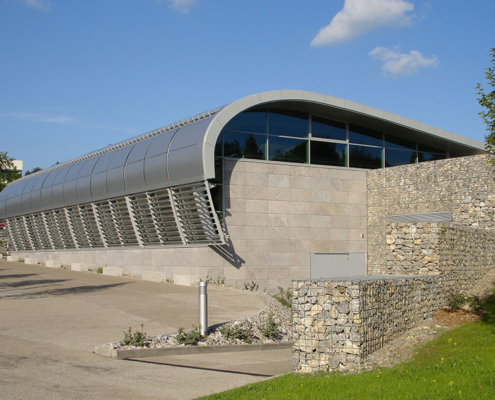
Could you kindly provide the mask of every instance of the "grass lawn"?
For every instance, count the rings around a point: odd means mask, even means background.
[[[274,379],[203,398],[208,399],[343,399],[479,399],[495,399],[495,292],[483,305],[488,311],[481,321],[471,322],[443,334],[420,349],[413,360],[390,369],[379,369],[369,372],[352,375],[344,375],[333,373],[313,375],[288,374]]]

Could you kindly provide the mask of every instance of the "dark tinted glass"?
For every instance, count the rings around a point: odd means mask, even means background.
[[[223,225],[223,200],[222,191],[223,185],[216,185],[216,186],[210,189],[210,191],[213,203],[214,208],[218,215],[221,224]]]
[[[383,145],[382,134],[381,132],[376,131],[366,128],[355,125],[349,125],[349,140],[351,143],[381,146]]]
[[[224,156],[227,157],[246,158],[257,159],[265,159],[266,140],[266,136],[262,135],[258,135],[235,132],[224,131]]]
[[[266,133],[266,111],[244,111],[236,116],[230,121],[227,124],[224,129],[228,130],[249,132],[256,133]]]
[[[415,163],[416,157],[416,151],[406,151],[390,149],[385,149],[385,166],[388,167],[396,166]]]
[[[215,158],[215,178],[211,181],[217,184],[221,184],[223,179],[223,163],[221,158]]]
[[[270,135],[276,135],[300,137],[308,137],[309,129],[309,119],[307,113],[288,110],[269,110],[268,123],[268,131]]]
[[[385,147],[400,149],[405,149],[416,150],[416,142],[400,138],[390,135],[386,134],[385,137]]]
[[[418,162],[431,161],[445,159],[446,157],[446,155],[435,154],[424,152],[418,152]]]
[[[221,132],[217,139],[214,152],[216,157],[218,157],[222,156],[222,144],[223,132]]]
[[[310,145],[311,155],[310,159],[312,164],[324,165],[345,166],[346,154],[346,144],[323,142],[315,141],[311,141]]]
[[[377,148],[361,146],[349,145],[349,167],[373,169],[376,168],[381,168],[382,164],[381,160],[382,148]]]
[[[307,163],[307,145],[308,141],[295,139],[277,137],[269,136],[269,159],[275,161],[282,161],[300,163]]]
[[[442,154],[446,155],[446,151],[444,150],[429,146],[419,143],[418,144],[418,150],[421,151],[431,153],[435,153]]]
[[[317,117],[312,117],[312,127],[311,132],[313,137],[325,138],[329,139],[340,140],[346,140],[346,124]]]

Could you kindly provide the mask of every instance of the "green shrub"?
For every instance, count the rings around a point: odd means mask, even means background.
[[[474,295],[476,296],[471,296],[467,298],[467,302],[471,310],[475,311],[474,312],[478,313],[481,311],[483,307],[481,299],[480,300],[479,296]]]
[[[124,339],[119,343],[123,346],[129,346],[144,347],[146,340],[146,332],[144,332],[144,324],[141,324],[141,328],[142,328],[141,332],[137,331],[135,331],[133,335],[132,330],[131,326],[126,333],[124,330]]]
[[[467,301],[466,297],[461,294],[457,292],[450,292],[447,298],[447,304],[449,308],[457,309],[461,309],[464,305],[466,305]]]
[[[247,343],[252,343],[252,326],[243,326],[238,324],[229,326],[224,324],[219,330],[222,335],[228,340],[232,340],[236,339],[242,342]]]
[[[192,331],[184,332],[184,328],[180,327],[178,331],[176,336],[176,340],[181,344],[188,345],[193,345],[197,344],[200,340],[201,339],[201,335],[198,327],[194,326]]]
[[[458,293],[453,292],[448,295],[448,307],[455,309],[461,309],[467,305],[469,309],[477,313],[482,310],[482,303],[480,297],[475,295],[468,297]]]
[[[276,300],[277,300],[283,305],[289,308],[293,307],[292,306],[292,290],[289,288],[285,290],[282,287],[278,286],[279,292],[279,293],[273,296]]]
[[[280,334],[280,329],[279,324],[278,324],[274,321],[273,314],[270,314],[267,322],[264,326],[260,328],[261,331],[264,336],[271,340],[277,340]]]

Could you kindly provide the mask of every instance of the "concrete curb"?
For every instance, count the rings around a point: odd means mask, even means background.
[[[107,348],[102,345],[95,346],[94,353],[105,357],[114,358],[120,360],[132,358],[159,357],[157,356],[198,354],[251,351],[276,350],[292,348],[293,342],[285,342],[283,343],[249,344],[239,345],[228,345],[206,346],[183,346],[163,348],[151,348],[129,349],[119,349]]]

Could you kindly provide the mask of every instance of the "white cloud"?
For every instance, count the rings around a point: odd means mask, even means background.
[[[170,0],[171,4],[171,7],[183,13],[188,13],[195,5],[197,1],[198,0]]]
[[[20,0],[23,2],[27,5],[34,8],[44,11],[48,11],[50,8],[51,4],[49,0]]]
[[[345,0],[344,8],[335,15],[330,24],[322,28],[317,35],[311,42],[311,46],[335,45],[355,38],[363,35],[371,31],[384,26],[402,26],[410,24],[411,16],[405,13],[413,11],[414,5],[404,0]]]
[[[418,72],[419,68],[430,67],[434,67],[438,65],[438,59],[436,54],[429,58],[424,57],[420,51],[412,50],[408,53],[401,53],[395,49],[390,49],[383,47],[378,47],[369,53],[374,59],[383,62],[382,68],[386,75],[399,76],[409,75]]]

